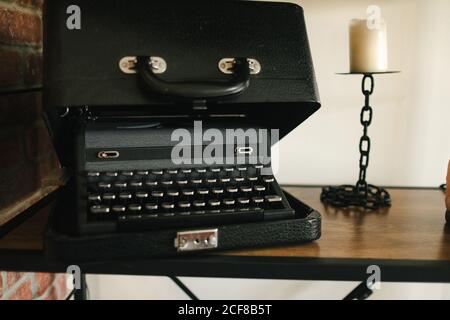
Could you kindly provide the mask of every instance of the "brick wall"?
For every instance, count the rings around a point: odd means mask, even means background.
[[[61,274],[31,273],[26,273],[0,272],[0,300],[22,300],[26,299],[28,300],[32,299],[39,300],[56,300],[65,299],[67,295],[66,283],[66,279],[65,275]]]
[[[5,220],[5,216],[9,209],[22,208],[32,200],[39,199],[35,196],[43,189],[43,180],[55,171],[59,166],[42,115],[41,92],[34,90],[42,84],[42,8],[43,0],[0,0],[0,143],[1,147],[0,158],[0,222]],[[34,298],[53,299],[64,297],[66,293],[65,287],[61,283],[65,282],[65,277],[46,274],[18,273],[11,273],[1,272],[0,281],[0,299],[30,299]]]

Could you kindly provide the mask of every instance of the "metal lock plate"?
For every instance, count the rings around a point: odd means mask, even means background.
[[[128,74],[136,74],[137,72],[135,68],[136,67],[137,59],[135,56],[127,56],[122,58],[119,62],[119,67],[122,72]],[[167,64],[165,60],[163,58],[159,57],[150,57],[148,62],[154,74],[160,74],[164,73],[167,69]]]
[[[233,58],[224,58],[219,61],[218,67],[221,72],[225,74],[233,74],[233,71],[232,71],[234,64],[235,59]],[[249,58],[251,59],[247,59],[248,63],[249,63],[250,73],[251,74],[255,75],[260,73],[261,71],[261,64],[255,59]]]
[[[210,229],[206,230],[198,230],[178,232],[174,242],[175,247],[178,252],[196,251],[217,248],[218,246],[218,229]]]

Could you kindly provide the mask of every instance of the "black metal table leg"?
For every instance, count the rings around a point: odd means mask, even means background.
[[[177,277],[173,276],[168,277],[191,299],[194,300],[199,300],[197,296],[182,282],[177,278]]]
[[[373,290],[368,287],[367,288],[367,283],[368,282],[364,281],[361,283],[346,296],[343,300],[365,300],[373,294]]]

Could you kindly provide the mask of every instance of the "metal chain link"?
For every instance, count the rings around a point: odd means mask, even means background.
[[[346,207],[355,206],[364,208],[370,210],[375,210],[381,207],[390,206],[391,202],[389,193],[384,189],[373,185],[369,185],[366,181],[366,175],[369,162],[369,157],[371,146],[371,141],[368,135],[368,127],[372,124],[373,110],[370,104],[370,96],[374,90],[374,80],[372,74],[364,74],[362,82],[362,92],[365,98],[365,102],[360,115],[360,121],[363,128],[363,133],[359,143],[360,158],[359,163],[359,175],[358,180],[355,186],[350,185],[346,185],[334,187],[327,187],[323,188],[321,196],[321,201],[336,207]]]

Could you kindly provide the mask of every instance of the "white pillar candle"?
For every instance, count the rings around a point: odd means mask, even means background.
[[[368,28],[367,20],[359,19],[354,19],[350,21],[349,31],[350,57],[350,72],[370,73],[371,72],[383,72],[388,70],[387,44],[386,25],[385,21],[380,21],[376,28]]]

